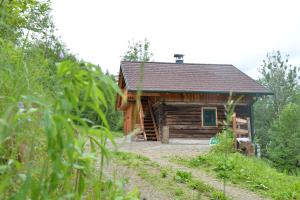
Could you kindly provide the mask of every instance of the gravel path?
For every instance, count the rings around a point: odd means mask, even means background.
[[[206,172],[199,169],[193,169],[189,168],[170,162],[168,159],[169,156],[176,156],[174,155],[190,157],[195,156],[200,154],[198,153],[204,153],[209,151],[208,141],[204,141],[197,143],[189,141],[187,142],[183,140],[181,141],[173,141],[173,144],[161,144],[161,142],[127,142],[123,139],[119,139],[115,142],[117,142],[118,150],[136,153],[148,157],[162,166],[167,166],[171,167],[175,170],[182,170],[190,172],[193,174],[193,177],[198,178],[215,188],[219,190],[223,190],[223,183],[211,176],[206,173]],[[231,184],[227,184],[226,189],[226,194],[234,199],[239,200],[260,200],[267,199],[261,197],[253,192],[239,187]]]
[[[117,180],[124,179],[129,181],[125,184],[125,191],[131,191],[135,188],[137,187],[141,194],[141,199],[144,200],[153,200],[172,199],[168,195],[162,192],[157,190],[154,186],[151,185],[147,182],[140,178],[134,170],[118,165],[111,163],[110,165],[105,167],[104,170],[105,175],[112,179],[116,178]]]

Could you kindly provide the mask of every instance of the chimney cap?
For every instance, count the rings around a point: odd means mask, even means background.
[[[174,54],[174,57],[177,58],[183,58],[184,56],[184,54]]]
[[[175,63],[176,62],[178,64],[183,64],[184,60],[183,61],[184,54],[174,54],[174,56],[176,59]]]

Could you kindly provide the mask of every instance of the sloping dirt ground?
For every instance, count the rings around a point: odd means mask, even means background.
[[[213,177],[209,175],[204,171],[197,169],[193,169],[189,168],[173,163],[169,161],[169,157],[174,155],[189,157],[195,156],[209,151],[208,141],[196,141],[176,140],[170,141],[170,144],[163,144],[160,142],[130,142],[123,139],[116,139],[117,146],[117,150],[121,151],[130,152],[143,155],[158,163],[159,165],[171,167],[175,170],[183,170],[189,172],[191,172],[194,178],[198,178],[209,185],[219,190],[223,190],[223,185],[220,181]],[[227,184],[226,189],[226,195],[230,196],[232,199],[241,200],[258,200],[265,199],[256,194],[251,191],[247,190],[231,184]],[[137,176],[135,176],[136,186],[138,187],[145,188],[146,183],[139,180]],[[146,194],[150,191],[143,191],[146,196],[149,196],[147,199],[158,199],[155,197],[151,197]],[[131,184],[135,184],[133,180]]]

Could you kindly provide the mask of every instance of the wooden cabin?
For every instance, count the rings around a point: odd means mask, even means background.
[[[122,61],[120,67],[120,71],[118,80],[118,84],[124,94],[124,99],[118,94],[116,105],[117,109],[124,111],[124,135],[130,134],[133,130],[139,130],[144,140],[152,141],[161,140],[163,136],[163,132],[167,127],[169,138],[209,139],[222,130],[225,117],[224,105],[232,93],[233,100],[242,97],[235,107],[236,116],[242,119],[250,118],[252,134],[254,129],[253,124],[253,105],[259,96],[271,94],[271,92],[241,71],[232,65],[222,64],[194,64],[179,62],[174,63],[156,62],[136,62]]]

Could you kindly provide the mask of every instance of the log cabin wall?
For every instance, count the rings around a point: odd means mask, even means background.
[[[223,129],[224,127],[223,123],[225,119],[225,110],[224,106],[228,99],[228,95],[213,95],[193,94],[189,95],[185,94],[163,94],[160,96],[151,96],[150,99],[153,103],[153,107],[156,121],[157,125],[158,123],[160,136],[162,136],[162,127],[165,125],[169,126],[169,130],[170,138],[190,138],[199,139],[210,138]],[[217,109],[217,127],[204,127],[202,124],[202,107],[209,107]],[[249,102],[251,101],[252,97],[245,97],[239,101],[239,105],[235,106],[235,111],[240,118],[245,118],[250,117],[250,113]],[[239,97],[234,97],[232,98],[236,99]]]
[[[181,105],[182,104],[176,105],[177,104],[168,105],[167,102],[164,108],[164,125],[169,126],[169,130],[170,138],[192,138],[199,139],[210,138],[220,131],[225,127],[223,123],[226,119],[225,110],[224,106],[216,105],[215,106],[211,105],[209,107],[217,109],[217,127],[204,127],[202,124],[202,107],[208,107],[203,105],[197,105],[193,104]],[[237,106],[235,110],[238,116],[245,118],[250,116],[250,114],[248,106]]]
[[[223,125],[219,123],[217,127],[202,127],[202,106],[198,105],[178,105],[174,104],[172,105],[166,105],[164,111],[165,121],[165,125],[169,126],[169,132],[170,138],[198,138],[196,139],[205,138],[210,138],[222,129]],[[218,122],[222,122],[225,118],[224,111],[224,107],[218,106],[217,109],[217,114]]]
[[[178,94],[158,93],[142,94],[142,99],[149,99],[152,105],[156,123],[157,124],[160,137],[162,136],[162,127],[165,125],[169,126],[169,130],[170,138],[195,138],[199,139],[204,138],[209,138],[222,130],[223,126],[223,122],[225,119],[225,111],[224,106],[229,98],[228,95],[218,94]],[[126,135],[134,129],[134,111],[135,101],[133,101],[134,94],[129,93],[130,97],[126,107],[124,110],[124,131]],[[202,107],[217,107],[217,127],[202,127]],[[238,117],[245,119],[250,116],[250,112],[249,105],[252,100],[252,96],[246,96],[240,100],[235,110]],[[239,97],[234,95],[233,99],[237,99]]]

